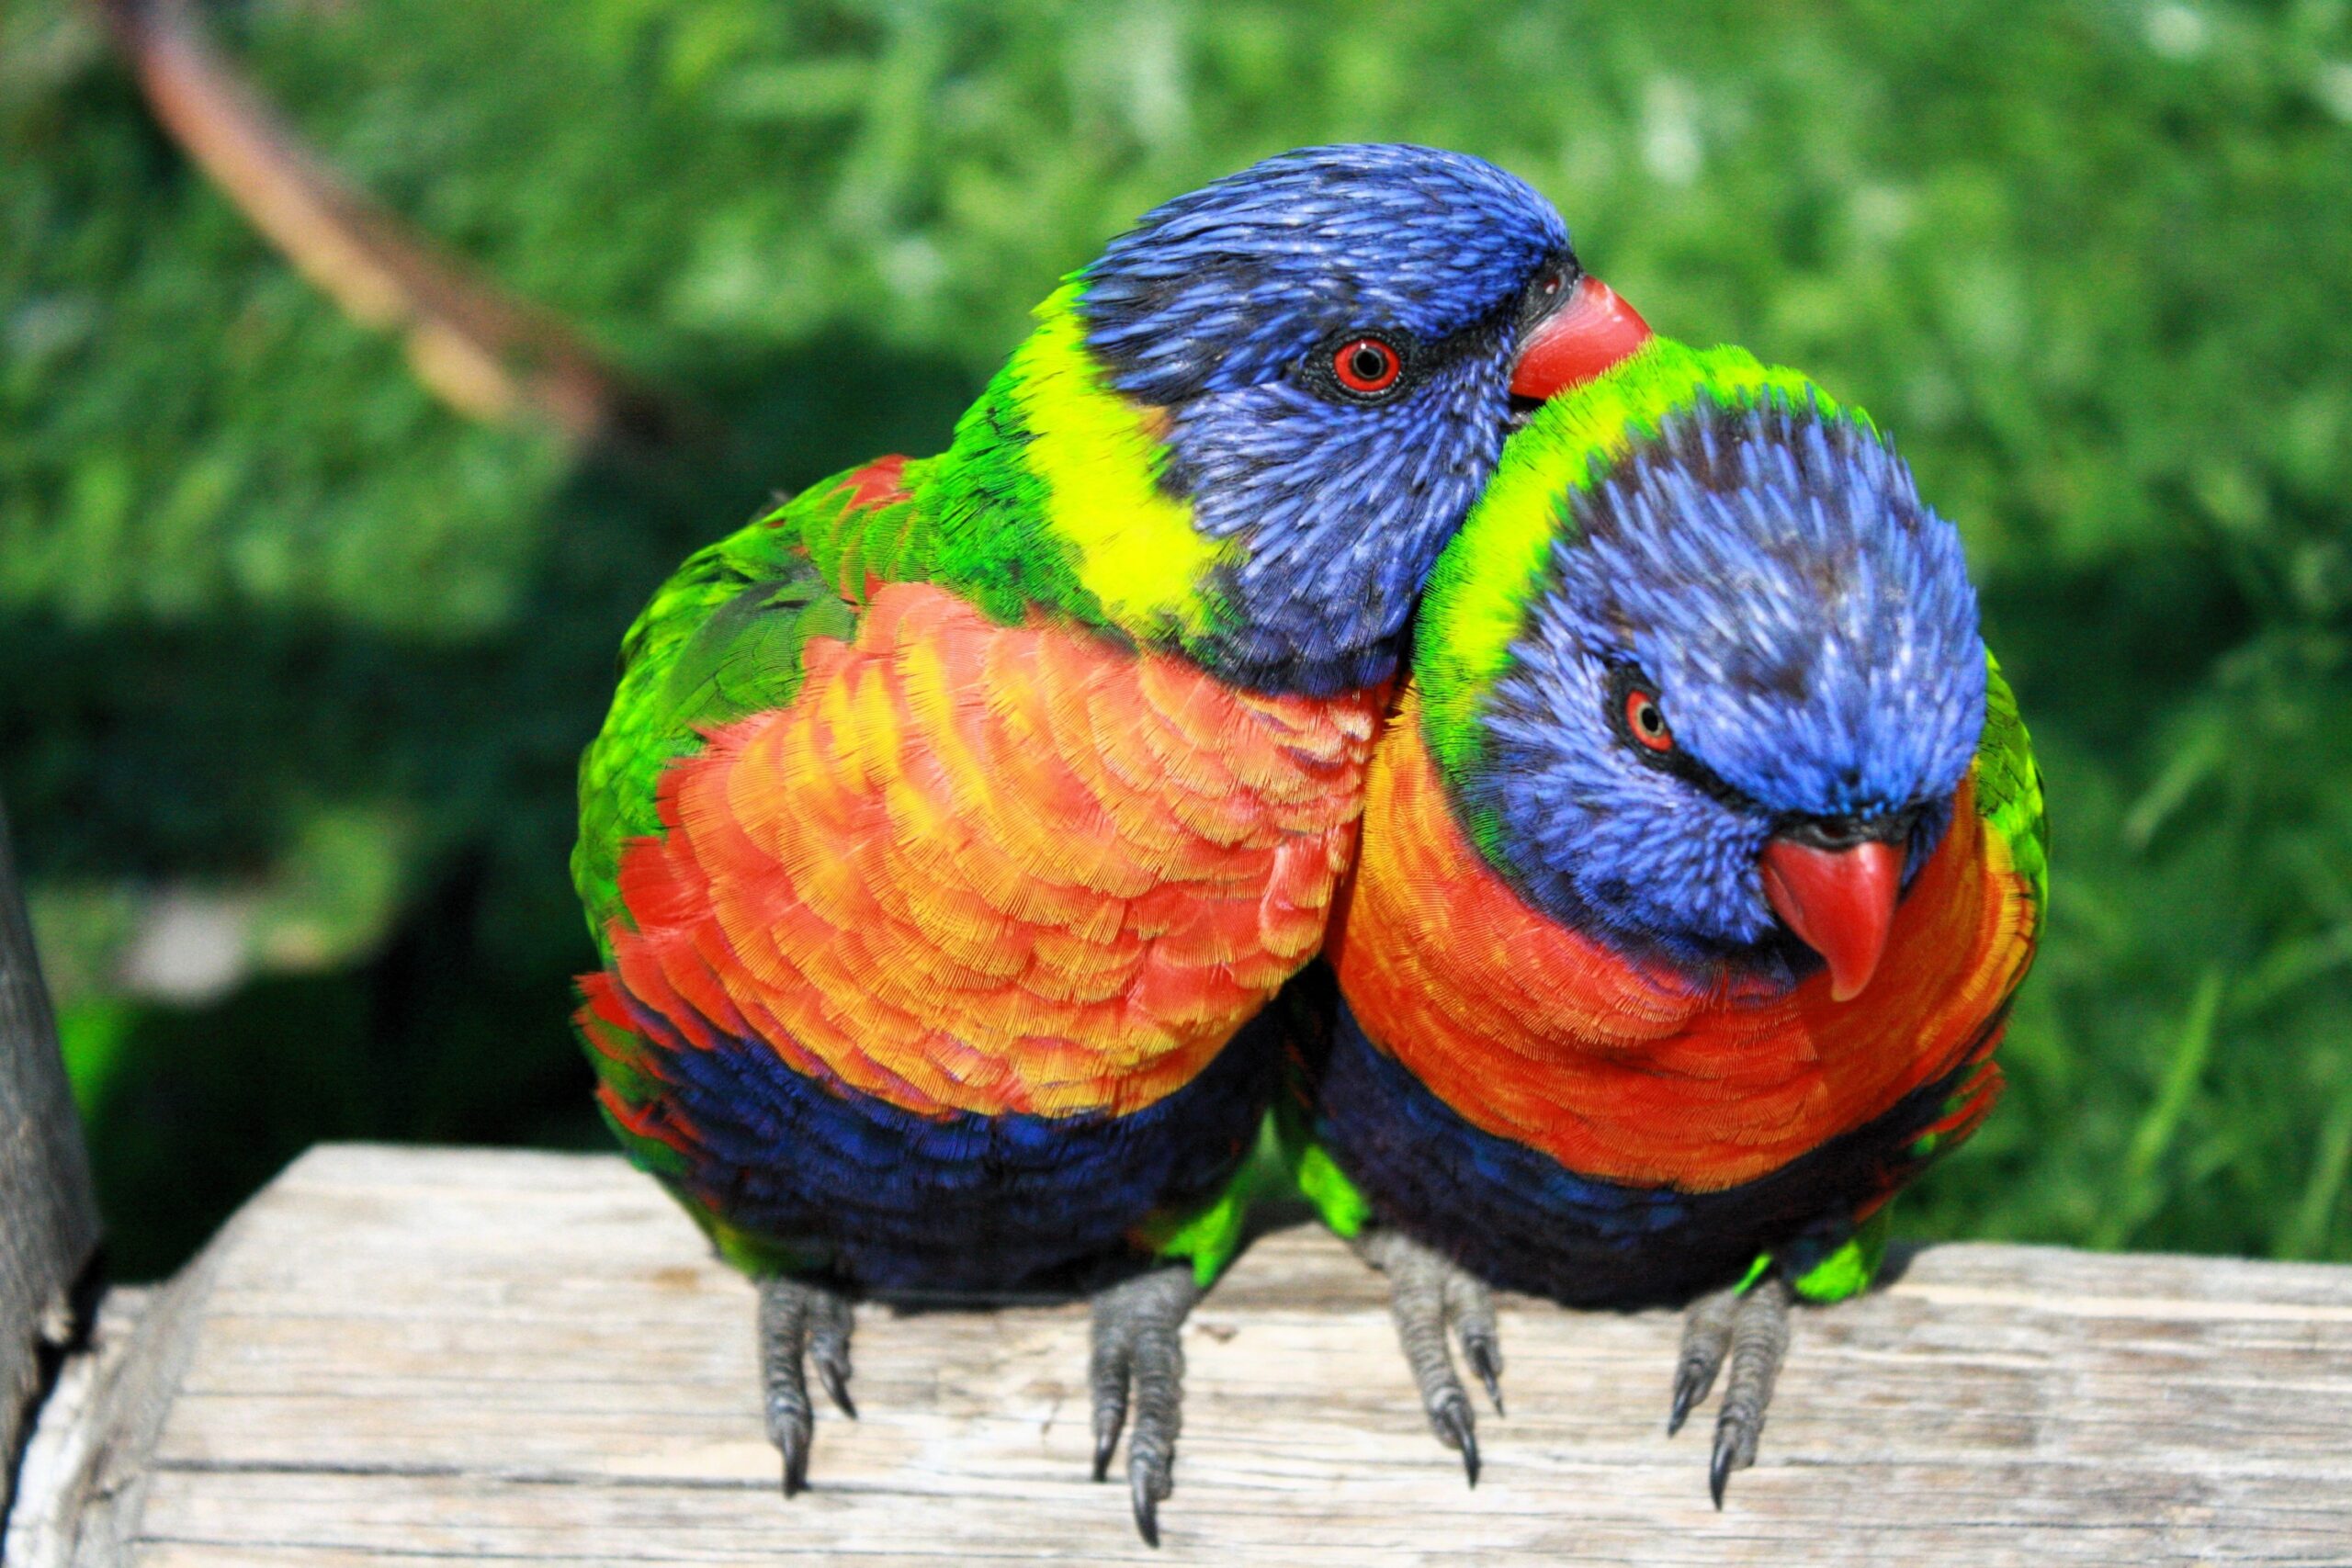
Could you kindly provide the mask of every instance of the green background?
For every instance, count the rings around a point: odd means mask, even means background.
[[[1055,279],[1149,204],[1268,152],[1325,139],[1411,139],[1483,153],[1533,181],[1566,213],[1586,258],[1667,333],[1802,366],[1896,432],[1931,501],[1963,528],[2000,651],[2047,765],[2056,839],[2050,936],[2006,1047],[2010,1096],[1974,1144],[1905,1205],[1911,1233],[2352,1259],[2352,11],[2344,4],[1591,5],[775,4],[748,0],[259,0],[210,12],[221,42],[327,158],[394,210],[725,423],[721,458],[581,460],[547,434],[465,423],[421,391],[396,343],[354,326],[288,268],[154,129],[100,33],[64,0],[14,0],[0,15],[0,769],[125,1274],[166,1269],[291,1153],[322,1136],[594,1144],[566,987],[590,952],[564,879],[572,760],[598,719],[621,626],[672,563],[784,488],[884,450],[932,451]]]

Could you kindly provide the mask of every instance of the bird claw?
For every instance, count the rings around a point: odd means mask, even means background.
[[[1148,1546],[1157,1549],[1160,1544],[1157,1515],[1158,1503],[1172,1491],[1172,1482],[1166,1463],[1152,1467],[1131,1460],[1130,1489],[1133,1517],[1141,1538]]]
[[[1720,1292],[1693,1304],[1686,1325],[1668,1426],[1669,1436],[1679,1429],[1692,1408],[1706,1396],[1728,1357],[1729,1371],[1710,1459],[1709,1486],[1715,1507],[1721,1510],[1731,1473],[1754,1465],[1776,1377],[1788,1345],[1790,1294],[1786,1282],[1769,1275],[1746,1292]]]
[[[1360,1257],[1390,1278],[1392,1318],[1432,1429],[1442,1443],[1461,1452],[1469,1485],[1476,1487],[1481,1467],[1470,1403],[1453,1364],[1448,1347],[1448,1326],[1460,1342],[1463,1355],[1485,1387],[1498,1416],[1504,1409],[1499,1385],[1502,1360],[1490,1293],[1485,1285],[1449,1259],[1395,1230],[1371,1230],[1355,1239]]]
[[[783,1497],[790,1499],[806,1488],[808,1465],[811,1443],[811,1428],[805,1419],[780,1429],[772,1412],[770,1425],[770,1437],[781,1453],[781,1489]]]
[[[1752,1466],[1756,1454],[1758,1433],[1757,1428],[1733,1419],[1727,1414],[1719,1421],[1710,1461],[1709,1485],[1714,1507],[1719,1511],[1723,1509],[1727,1482],[1733,1471]]]
[[[1099,1483],[1107,1480],[1110,1466],[1125,1417],[1125,1398],[1123,1393],[1115,1406],[1107,1408],[1098,1405],[1095,1415],[1095,1443],[1092,1465],[1092,1480]]]
[[[1693,1303],[1687,1317],[1679,1357],[1671,1410],[1667,1429],[1669,1438],[1679,1431],[1691,1409],[1705,1399],[1713,1387],[1730,1343],[1732,1325],[1739,1304],[1740,1293],[1734,1290],[1716,1292]]]
[[[848,1299],[822,1285],[778,1277],[760,1282],[758,1328],[768,1436],[781,1455],[781,1488],[786,1499],[806,1489],[815,1414],[808,1392],[806,1363],[814,1360],[822,1386],[846,1416],[856,1416],[846,1388],[851,1371],[847,1349],[854,1320]]]
[[[1716,1372],[1714,1365],[1702,1365],[1687,1360],[1679,1368],[1666,1431],[1669,1438],[1678,1434],[1685,1424],[1690,1409],[1707,1395]]]
[[[1506,1414],[1499,1385],[1501,1364],[1498,1348],[1491,1337],[1472,1336],[1465,1330],[1462,1334],[1464,1356],[1480,1380],[1498,1416]]]
[[[1095,1296],[1090,1374],[1094,1415],[1093,1478],[1105,1481],[1122,1430],[1127,1427],[1132,1395],[1134,1423],[1128,1432],[1128,1470],[1133,1513],[1139,1535],[1150,1547],[1159,1545],[1157,1506],[1171,1494],[1174,1448],[1181,1426],[1183,1360],[1179,1333],[1185,1317],[1201,1294],[1188,1268],[1160,1269],[1126,1280]]]
[[[1468,1485],[1475,1490],[1479,1477],[1481,1463],[1472,1416],[1465,1401],[1457,1401],[1429,1412],[1432,1426],[1442,1441],[1461,1453]]]

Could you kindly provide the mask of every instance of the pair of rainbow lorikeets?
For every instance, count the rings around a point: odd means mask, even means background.
[[[1476,1477],[1475,1429],[1448,1337],[1493,1395],[1500,1368],[1489,1284],[1580,1304],[1691,1303],[1671,1398],[1676,1427],[1729,1364],[1711,1480],[1752,1461],[1793,1299],[1836,1300],[1868,1284],[1883,1243],[1886,1200],[1984,1115],[2000,1084],[1989,1056],[2033,948],[2044,898],[2041,787],[2014,703],[1983,643],[1959,542],[1871,423],[1794,372],[1664,341],[1579,265],[1560,217],[1527,185],[1476,158],[1405,146],[1343,146],[1281,155],[1157,209],[1065,283],[935,458],[881,458],[824,482],[688,559],[628,632],[612,714],[583,761],[575,875],[603,960],[578,1017],[617,1137],[757,1281],[765,1413],[789,1495],[805,1483],[813,1424],[808,1369],[846,1413],[854,1297],[1062,1288],[1091,1292],[1097,1479],[1125,1429],[1135,1519],[1153,1541],[1178,1435],[1183,1316],[1238,1247],[1270,1111],[1298,1187],[1390,1281],[1401,1338],[1432,1426]]]

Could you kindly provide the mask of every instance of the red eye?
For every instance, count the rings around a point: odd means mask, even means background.
[[[1628,692],[1625,698],[1624,716],[1628,730],[1639,744],[1654,751],[1664,752],[1673,750],[1675,742],[1659,705],[1652,694],[1637,688]]]
[[[1352,393],[1368,396],[1385,392],[1396,383],[1402,369],[1400,356],[1391,344],[1376,337],[1364,337],[1351,341],[1336,350],[1331,366],[1340,383]]]

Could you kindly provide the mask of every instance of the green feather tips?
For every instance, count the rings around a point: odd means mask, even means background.
[[[2014,695],[1988,649],[1985,723],[1974,763],[1975,807],[1982,819],[2007,843],[2017,869],[2031,886],[2037,908],[2047,908],[2047,827],[2041,774]]]
[[[1783,1258],[1770,1252],[1758,1255],[1734,1290],[1745,1294],[1776,1267],[1798,1270],[1788,1278],[1791,1289],[1799,1299],[1818,1305],[1836,1303],[1863,1292],[1874,1282],[1883,1264],[1891,1233],[1891,1205],[1885,1205],[1862,1223],[1838,1247],[1807,1261],[1803,1249],[1795,1258]]]
[[[853,469],[826,480],[763,520],[797,538],[820,577],[846,601],[865,602],[868,582],[922,580],[927,576],[924,564],[932,541],[925,513],[909,498],[879,505],[854,506],[857,488],[854,481],[865,469]],[[909,461],[899,474],[899,486],[910,494],[923,483],[937,459]]]
[[[1277,1151],[1293,1188],[1313,1206],[1321,1221],[1340,1237],[1353,1238],[1374,1218],[1372,1204],[1313,1134],[1306,1109],[1299,1100],[1287,1097],[1277,1102],[1269,1119]]]
[[[725,1262],[753,1280],[785,1276],[802,1277],[824,1271],[831,1261],[825,1249],[797,1247],[759,1235],[729,1224],[673,1181],[664,1180],[663,1184],[697,1224]]]
[[[1480,707],[1485,694],[1508,669],[1532,602],[1548,574],[1551,549],[1566,525],[1567,499],[1598,484],[1636,444],[1655,436],[1667,419],[1706,400],[1726,408],[1749,408],[1770,399],[1811,403],[1826,415],[1849,417],[1870,426],[1867,415],[1840,406],[1801,372],[1766,365],[1734,345],[1698,349],[1660,337],[1606,374],[1546,402],[1507,444],[1483,497],[1434,569],[1422,609],[1414,674],[1422,693],[1424,733],[1442,772],[1456,780],[1475,767],[1481,743]],[[1468,824],[1475,839],[1482,825]]]
[[[1328,1227],[1342,1238],[1351,1238],[1361,1232],[1373,1216],[1370,1201],[1320,1145],[1310,1144],[1298,1152],[1291,1167],[1292,1179]]]
[[[675,759],[700,750],[707,731],[753,712],[787,702],[800,682],[804,645],[811,636],[847,637],[854,628],[853,612],[812,563],[809,544],[840,527],[848,498],[844,475],[833,478],[691,557],[654,595],[623,640],[620,680],[606,721],[582,758],[580,777],[581,833],[572,856],[572,876],[601,953],[610,921],[626,918],[617,892],[618,864],[628,840],[659,832],[658,786],[662,771]],[[883,526],[876,520],[906,509],[851,514],[869,535]]]
[[[1816,1304],[1829,1304],[1860,1294],[1874,1281],[1883,1265],[1891,1232],[1891,1206],[1883,1207],[1862,1223],[1842,1245],[1790,1281],[1797,1297]]]
[[[1134,1234],[1134,1239],[1156,1257],[1190,1261],[1196,1284],[1204,1290],[1213,1284],[1240,1250],[1251,1211],[1271,1193],[1280,1190],[1285,1183],[1284,1155],[1271,1119],[1261,1122],[1258,1142],[1218,1192],[1206,1202],[1187,1210],[1162,1210],[1148,1217]]]
[[[1031,603],[1046,604],[1091,625],[1105,624],[1103,607],[1079,581],[1074,551],[1050,527],[1050,492],[1027,458],[1033,438],[1021,396],[1024,372],[1017,356],[996,375],[957,423],[951,450],[938,461],[921,498],[921,510],[933,521],[933,557],[923,576],[956,589],[1001,624],[1018,624]]]

